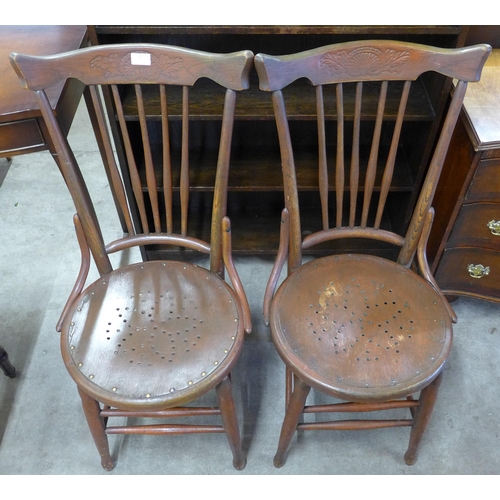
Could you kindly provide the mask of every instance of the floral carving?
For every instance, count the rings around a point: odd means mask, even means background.
[[[387,72],[394,73],[398,73],[409,57],[409,52],[405,51],[398,51],[391,49],[387,49],[383,51],[372,47],[361,47],[350,52],[344,51],[329,53],[322,57],[320,61],[320,67],[328,67],[332,73],[337,72],[344,73],[351,77],[357,77],[368,74],[374,76]]]
[[[156,56],[151,53],[151,65],[132,65],[130,53],[123,56],[117,54],[113,54],[109,56],[98,56],[91,60],[90,64],[91,68],[99,68],[105,70],[104,78],[109,79],[117,75],[121,74],[133,79],[150,78],[156,78],[160,77],[173,81],[177,79],[178,72],[183,69],[184,65],[182,57],[164,55]]]

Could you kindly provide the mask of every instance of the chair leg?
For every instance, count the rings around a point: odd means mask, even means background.
[[[306,400],[311,388],[296,376],[294,378],[294,388],[288,405],[283,423],[279,440],[278,449],[274,458],[274,466],[278,468],[282,467],[286,460],[286,454],[288,447],[295,432],[300,418],[304,408]]]
[[[420,404],[416,410],[414,418],[414,423],[411,431],[409,445],[404,457],[406,464],[412,465],[416,462],[417,456],[417,450],[424,433],[429,423],[437,398],[439,387],[442,381],[443,373],[441,372],[432,383],[421,391],[419,400]]]
[[[105,426],[100,414],[100,406],[98,402],[89,396],[82,390],[78,388],[79,393],[82,401],[83,410],[93,438],[101,458],[101,464],[104,469],[108,471],[112,470],[114,467],[114,463],[110,455],[107,435],[105,433]]]
[[[242,470],[246,464],[246,459],[244,458],[242,449],[239,429],[234,401],[232,395],[232,391],[230,378],[228,375],[216,388],[223,423],[226,434],[233,456],[233,465],[235,469]]]
[[[4,348],[0,345],[0,366],[3,371],[5,375],[11,378],[15,378],[16,376],[16,370],[9,360],[8,355]]]

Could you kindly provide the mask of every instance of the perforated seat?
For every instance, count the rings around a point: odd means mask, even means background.
[[[190,401],[197,395],[217,385],[227,374],[240,354],[244,334],[241,308],[235,294],[223,280],[206,269],[189,263],[152,261],[121,268],[96,281],[84,291],[69,311],[62,332],[61,342],[63,358],[70,373],[79,386],[98,400],[111,406],[133,410],[147,403],[149,409],[164,408]]]
[[[372,256],[346,254],[317,259],[300,267],[286,279],[276,294],[271,311],[273,339],[278,351],[287,361],[300,370],[301,378],[310,385],[341,399],[358,402],[384,400],[403,397],[417,392],[431,381],[441,369],[450,351],[452,340],[452,325],[449,313],[440,296],[429,283],[411,271],[390,261]]]

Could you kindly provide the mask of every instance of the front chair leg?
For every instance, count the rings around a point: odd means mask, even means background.
[[[98,402],[89,396],[82,390],[78,388],[79,393],[82,401],[83,410],[93,438],[101,458],[101,464],[104,469],[108,471],[112,470],[114,467],[114,463],[110,455],[107,435],[105,433],[105,425],[100,415],[100,406]]]
[[[242,470],[246,464],[246,460],[243,455],[235,405],[232,393],[230,377],[228,375],[216,388],[223,423],[226,434],[233,456],[233,465],[235,469]]]
[[[306,400],[311,388],[295,375],[294,377],[294,388],[289,402],[286,411],[279,440],[278,449],[274,458],[274,466],[278,468],[282,467],[286,460],[286,454],[288,447],[295,432],[305,405]]]
[[[416,410],[414,418],[414,423],[411,432],[409,445],[404,457],[406,464],[412,465],[416,462],[417,454],[417,450],[426,429],[429,423],[437,398],[439,387],[442,381],[443,373],[441,372],[432,383],[423,389],[420,394],[419,401],[420,403]]]
[[[6,376],[10,377],[11,378],[15,378],[16,376],[16,370],[14,366],[12,365],[10,361],[7,353],[4,348],[0,345],[0,367]]]

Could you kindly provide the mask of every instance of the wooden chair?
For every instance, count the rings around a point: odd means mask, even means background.
[[[1,346],[0,347],[0,367],[6,376],[7,376],[11,378],[15,378],[16,376],[16,370],[14,366],[12,364],[9,359],[8,354],[5,349]]]
[[[411,426],[410,444],[404,458],[407,464],[415,463],[417,447],[427,426],[435,403],[444,365],[452,344],[452,321],[456,321],[455,315],[433,279],[426,261],[425,248],[433,217],[432,200],[449,141],[459,112],[468,81],[477,81],[491,47],[484,45],[461,49],[443,49],[392,41],[362,41],[336,44],[282,57],[259,54],[254,57],[261,89],[271,92],[278,132],[284,183],[285,207],[282,214],[280,246],[264,297],[264,319],[270,326],[274,343],[287,368],[286,413],[273,465],[282,467],[295,430],[347,430],[402,426]],[[428,70],[459,79],[405,235],[396,234],[391,228],[384,228],[382,221],[395,171],[399,143],[405,127],[405,108],[413,81]],[[320,221],[313,232],[302,223],[297,184],[300,169],[295,167],[290,126],[283,89],[299,78],[307,78],[315,88],[317,105],[318,157],[318,186],[321,202]],[[399,252],[395,261],[372,254],[332,252],[303,264],[303,253],[319,244],[345,239],[361,238],[395,245]],[[318,412],[370,412],[408,407],[410,419],[365,419],[322,421]],[[311,388],[342,401],[331,404],[307,404],[306,400]],[[371,143],[365,164],[360,153],[363,127],[369,127]],[[373,87],[378,100],[374,116],[367,118],[365,92],[373,94]],[[325,116],[336,114],[336,129],[325,132]],[[396,116],[385,110],[390,97],[392,106],[399,91]],[[287,276],[277,291],[279,275],[286,260],[288,267]],[[346,167],[347,136],[352,146],[350,170]],[[331,165],[327,161],[330,142],[334,143]],[[302,414],[316,413],[315,420],[306,422]],[[335,193],[335,203],[329,204],[329,191]],[[327,102],[335,102],[333,110],[326,107]],[[382,175],[375,183],[378,169]],[[355,88],[348,99],[351,84]]]
[[[55,144],[61,171],[76,207],[74,222],[82,256],[81,270],[56,329],[61,332],[62,356],[69,372],[77,385],[85,414],[105,470],[115,467],[108,446],[108,434],[143,434],[226,433],[233,455],[233,466],[239,470],[245,466],[235,408],[231,392],[230,372],[242,349],[244,333],[251,330],[249,307],[231,257],[230,222],[226,215],[226,198],[236,91],[248,88],[253,55],[249,50],[223,55],[168,46],[131,44],[93,47],[48,57],[11,54],[11,61],[24,87],[36,92],[45,122]],[[50,107],[45,89],[69,76],[87,84],[105,151],[113,193],[126,224],[127,233],[120,239],[105,244],[94,208],[77,161]],[[214,171],[215,181],[210,243],[192,235],[192,218],[188,220],[189,202],[189,153],[194,153],[189,140],[190,88],[201,78],[211,80],[224,87],[220,109],[222,120],[218,162]],[[109,254],[142,245],[158,245],[200,252],[210,260],[208,269],[189,260],[154,260],[112,268]],[[128,171],[119,171],[113,155],[112,143],[100,94],[104,86],[112,93],[128,160]],[[222,417],[222,425],[170,424],[110,426],[109,417],[183,418],[197,415]],[[174,117],[182,130],[182,158],[180,167],[170,158],[175,154],[169,150],[169,127],[176,125],[168,111],[179,93],[181,97],[181,116]],[[133,92],[132,110],[139,116],[140,135],[129,133],[124,101]],[[161,122],[160,167],[152,160],[157,158],[153,140],[149,136],[150,119]],[[214,387],[220,406],[188,406]],[[100,277],[84,289],[92,255]],[[142,215],[138,224],[133,223],[128,207],[129,202],[137,204]],[[130,176],[135,199],[127,199],[122,177]],[[156,92],[156,108],[146,107],[144,95]],[[134,156],[131,144],[142,140],[143,157]],[[180,193],[180,222],[174,220],[175,198]],[[153,220],[148,220],[145,214],[146,203],[153,214]],[[223,279],[226,270],[234,288]],[[180,186],[172,186],[175,176],[180,177]],[[146,177],[145,186],[141,185],[140,174]]]

